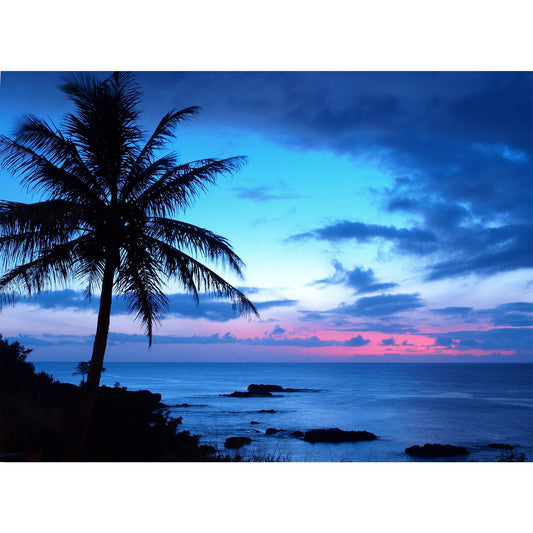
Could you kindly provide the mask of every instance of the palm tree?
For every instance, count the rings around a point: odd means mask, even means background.
[[[25,116],[14,137],[0,136],[1,165],[21,178],[22,184],[31,192],[41,194],[42,201],[29,204],[0,200],[0,267],[4,272],[0,279],[0,306],[14,303],[19,294],[32,294],[69,283],[74,280],[84,282],[88,298],[99,288],[100,298],[96,331],[86,386],[65,454],[66,459],[78,458],[86,437],[101,375],[108,336],[113,293],[122,294],[128,304],[128,310],[141,321],[151,346],[154,324],[160,321],[169,304],[163,289],[167,279],[176,279],[198,304],[200,292],[205,291],[216,297],[229,299],[240,314],[258,313],[244,294],[199,260],[206,260],[225,266],[242,278],[243,263],[225,238],[205,229],[177,220],[198,194],[214,183],[218,175],[232,173],[242,166],[245,158],[208,159],[181,164],[173,153],[160,154],[178,125],[199,112],[197,107],[171,111],[164,116],[151,136],[145,136],[138,124],[140,91],[132,74],[116,73],[104,80],[83,76],[73,76],[60,87],[75,106],[75,113],[67,114],[61,129],[32,115]]]

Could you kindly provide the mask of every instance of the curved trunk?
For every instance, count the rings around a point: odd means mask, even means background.
[[[69,440],[62,459],[67,461],[80,460],[83,456],[83,449],[90,425],[101,376],[109,329],[112,298],[113,283],[115,271],[115,266],[108,260],[104,271],[96,331],[87,380],[83,389],[81,402],[76,416],[74,420]]]

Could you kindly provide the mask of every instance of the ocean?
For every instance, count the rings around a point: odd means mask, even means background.
[[[491,364],[295,363],[106,363],[101,385],[113,386],[117,382],[131,390],[145,389],[160,393],[172,416],[182,418],[180,429],[201,436],[201,443],[214,445],[223,450],[224,440],[231,436],[249,437],[253,442],[238,451],[245,458],[262,457],[289,462],[415,462],[424,460],[411,458],[404,451],[406,447],[428,443],[450,444],[467,447],[469,456],[452,458],[457,461],[496,461],[502,452],[487,446],[491,443],[503,443],[515,446],[513,453],[523,453],[528,461],[533,460],[533,364]],[[334,444],[305,442],[287,435],[292,431],[335,427],[345,430],[366,430],[378,436],[376,441]],[[221,397],[235,391],[245,391],[250,384],[273,384],[288,388],[311,389],[306,392],[281,393],[265,398]],[[75,363],[35,362],[36,370],[47,372],[60,381],[78,384],[81,377],[72,375]],[[268,428],[287,430],[270,436],[265,433]],[[224,450],[231,455],[237,452]]]

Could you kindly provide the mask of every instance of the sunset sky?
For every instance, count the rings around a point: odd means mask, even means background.
[[[260,311],[261,319],[235,317],[229,303],[203,297],[198,307],[175,283],[167,286],[172,306],[156,332],[152,349],[120,297],[114,300],[107,361],[511,361],[533,361],[533,73],[525,72],[142,72],[137,75],[144,92],[143,125],[149,132],[169,109],[201,105],[201,115],[179,128],[177,138],[169,147],[185,162],[206,157],[248,156],[248,164],[233,177],[224,177],[193,205],[185,220],[226,236],[246,265],[244,281],[226,273],[227,279],[242,288]],[[80,287],[68,286],[0,311],[0,335],[34,348],[33,361],[89,360],[99,298],[85,301]],[[72,107],[58,87],[66,73],[54,72],[2,72],[0,90],[0,133],[10,135],[25,112],[58,124]],[[26,195],[14,177],[0,169],[0,200],[38,201]]]

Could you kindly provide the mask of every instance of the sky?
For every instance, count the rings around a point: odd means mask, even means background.
[[[171,306],[155,333],[152,347],[118,295],[114,301],[106,361],[445,362],[533,362],[533,238],[533,74],[529,72],[348,72],[291,71],[275,72],[154,72],[137,72],[144,95],[142,123],[148,133],[169,109],[199,105],[203,112],[178,130],[175,141],[167,146],[185,162],[206,157],[247,156],[247,165],[232,177],[223,177],[191,206],[183,219],[226,236],[246,265],[244,281],[220,270],[227,280],[242,288],[257,307],[261,318],[238,318],[228,303],[202,296],[199,307],[174,282],[167,285]],[[81,286],[69,286],[46,293],[0,311],[0,334],[34,349],[33,361],[89,360],[99,298],[84,299]],[[72,105],[58,88],[66,72],[5,72],[0,75],[0,133],[10,135],[23,114],[31,113],[59,124]],[[38,201],[25,193],[15,177],[0,169],[0,200]]]

